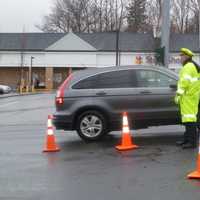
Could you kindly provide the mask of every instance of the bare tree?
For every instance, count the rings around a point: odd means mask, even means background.
[[[125,3],[121,0],[63,0],[57,0],[51,13],[47,16],[45,16],[43,25],[38,27],[42,30],[46,32],[67,32],[71,30],[75,32],[95,32],[112,31],[117,29],[117,28],[121,29],[123,22],[125,18]]]
[[[146,4],[147,23],[147,27],[149,31],[149,32],[153,32],[153,33],[155,37],[159,37],[161,33],[161,26],[162,10],[161,12],[162,5],[162,1],[164,0],[148,0]]]
[[[118,21],[117,27],[118,25],[118,30],[121,30],[123,28],[123,24],[125,20],[127,15],[126,12],[125,8],[126,6],[123,0],[120,0],[120,5],[119,9],[120,11]]]
[[[200,0],[171,0],[171,12],[170,10],[171,18],[171,32],[182,33],[187,33],[196,32],[198,31],[199,11]],[[160,36],[160,31],[162,20],[161,14],[162,10],[162,4],[163,0],[147,0],[147,8],[148,18],[147,18],[150,30],[152,28],[153,28],[155,37],[156,36]]]
[[[153,32],[156,37],[160,37],[161,22],[162,24],[161,14],[162,4],[163,0],[56,0],[54,6],[49,15],[44,17],[43,25],[38,26],[43,32],[67,32],[71,31],[78,32],[99,32],[120,30],[122,31],[126,30],[140,32]],[[199,23],[200,0],[171,0],[171,32],[184,33],[197,32],[199,29]]]
[[[187,32],[189,19],[191,18],[190,14],[191,8],[190,3],[191,5],[191,0],[172,0],[172,24],[174,28],[174,31],[179,33],[183,33]]]
[[[193,15],[190,20],[189,23],[189,30],[187,31],[192,32],[196,33],[199,32],[200,16],[199,14],[200,10],[200,0],[191,0],[191,10]]]

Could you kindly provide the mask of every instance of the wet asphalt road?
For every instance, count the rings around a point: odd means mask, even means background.
[[[56,138],[62,152],[49,154],[47,153],[42,153],[46,129],[47,115],[54,111],[54,94],[23,96],[0,99],[0,200],[27,200],[31,199],[44,200],[121,200],[170,200],[168,199],[185,200],[190,199],[195,200],[200,199],[200,181],[192,180],[187,180],[186,176],[188,172],[193,171],[196,167],[196,162],[197,150],[183,150],[173,144],[182,134],[183,129],[177,126],[134,131],[134,142],[140,146],[140,149],[121,153],[115,150],[114,146],[119,142],[120,133],[116,132],[109,135],[102,142],[85,144],[74,132],[55,131]]]

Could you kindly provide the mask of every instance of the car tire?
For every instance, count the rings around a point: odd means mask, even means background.
[[[97,141],[101,139],[108,131],[107,126],[107,122],[106,118],[101,112],[92,110],[91,111],[87,111],[82,113],[77,119],[77,124],[76,129],[80,137],[84,140],[89,142],[93,141]]]

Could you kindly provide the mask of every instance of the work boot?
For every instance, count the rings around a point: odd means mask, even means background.
[[[182,148],[185,149],[196,148],[196,145],[194,144],[188,143],[186,143],[182,145]]]

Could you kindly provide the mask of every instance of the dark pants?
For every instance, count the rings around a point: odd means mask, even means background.
[[[189,143],[196,147],[198,142],[198,136],[199,138],[198,134],[197,125],[196,123],[188,122],[189,123],[184,123],[185,129],[184,137],[184,141],[187,143]]]

